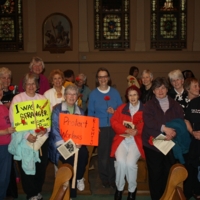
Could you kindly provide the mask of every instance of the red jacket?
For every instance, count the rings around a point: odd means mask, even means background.
[[[145,157],[143,149],[142,141],[141,136],[144,123],[143,120],[143,105],[141,102],[140,105],[139,110],[134,114],[133,119],[131,119],[131,115],[129,109],[129,103],[127,104],[123,104],[117,108],[116,112],[114,114],[111,119],[111,125],[114,130],[116,134],[114,138],[112,143],[111,152],[110,156],[113,157],[115,156],[115,153],[120,143],[123,141],[124,137],[120,136],[120,134],[123,134],[127,128],[123,125],[123,121],[129,121],[133,123],[138,131],[137,135],[135,136],[134,137],[135,141],[140,152],[142,157],[144,158]]]

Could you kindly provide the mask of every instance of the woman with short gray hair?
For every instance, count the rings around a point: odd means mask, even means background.
[[[74,164],[74,155],[73,155],[65,160],[56,148],[61,145],[66,141],[61,134],[61,130],[59,124],[59,116],[62,112],[63,113],[71,115],[73,114],[76,115],[84,115],[84,113],[82,109],[76,105],[76,103],[78,96],[78,90],[77,86],[73,84],[74,85],[69,85],[65,88],[64,95],[65,100],[59,104],[55,106],[52,112],[52,122],[51,131],[49,139],[49,158],[55,165],[59,165],[58,164],[59,159],[62,163],[67,163],[73,166]],[[88,151],[86,146],[81,144],[76,144],[77,148],[79,148],[78,159],[76,180],[77,184],[76,183],[76,188],[71,188],[70,194],[71,198],[72,198],[76,197],[77,193],[77,189],[81,191],[83,191],[85,187],[84,180],[83,175],[84,177],[85,168],[87,164],[88,160]]]
[[[9,152],[14,155],[14,159],[19,161],[19,167],[21,176],[22,184],[23,189],[26,195],[26,198],[30,200],[38,200],[42,199],[42,195],[41,195],[43,183],[44,184],[46,167],[48,163],[48,144],[49,128],[42,128],[38,131],[31,129],[23,131],[17,131],[13,133],[11,142],[9,145]],[[14,124],[14,108],[15,104],[28,101],[41,100],[47,100],[43,95],[36,93],[38,86],[38,75],[34,73],[27,73],[23,80],[23,87],[26,92],[22,92],[14,97],[11,103],[9,111],[9,115],[11,123]],[[38,138],[38,136],[42,137],[45,141],[40,148],[41,148],[42,154],[39,153],[39,150],[35,150],[27,144],[30,143],[34,146]]]
[[[33,57],[29,65],[30,72],[37,74],[39,77],[38,81],[39,87],[37,91],[36,92],[43,95],[45,91],[46,92],[49,88],[50,90],[50,86],[47,78],[42,74],[44,70],[45,66],[44,67],[44,63],[42,59],[38,57]],[[22,79],[19,84],[19,92],[23,92],[24,91],[23,86],[23,79]]]
[[[3,68],[0,68],[0,79],[2,83],[3,89],[3,96],[1,100],[2,104],[3,103],[8,109],[10,105],[10,103],[15,95],[18,93],[18,87],[15,85],[11,84],[12,74],[11,70],[5,67],[1,67]]]
[[[75,83],[79,90],[79,95],[78,102],[81,102],[81,106],[84,111],[85,115],[87,112],[87,104],[89,97],[89,95],[91,91],[87,85],[86,87],[86,80],[87,78],[85,74],[81,73],[80,74],[79,73],[75,79]]]
[[[181,105],[185,113],[185,110],[187,106],[187,93],[186,89],[185,91],[183,86],[184,82],[184,78],[182,73],[181,70],[177,69],[176,70],[170,71],[168,75],[169,80],[172,86],[172,88],[168,91],[168,95],[176,101]]]

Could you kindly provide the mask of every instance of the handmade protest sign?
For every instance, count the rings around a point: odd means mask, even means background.
[[[47,128],[51,126],[51,118],[50,105],[49,101],[44,99],[45,100],[38,100],[30,101],[26,101],[14,104],[13,111],[14,127],[16,127],[16,130],[19,131],[29,130],[33,129],[37,129],[38,127],[42,127]]]
[[[85,116],[68,114],[60,113],[59,118],[60,133],[64,141],[66,141],[70,138],[75,142],[73,143],[84,145],[98,146],[99,125],[99,120],[98,118]]]

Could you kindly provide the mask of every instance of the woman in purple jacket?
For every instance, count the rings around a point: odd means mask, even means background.
[[[176,135],[176,131],[172,128],[165,126],[166,123],[172,120],[177,118],[182,119],[184,118],[182,108],[179,103],[175,101],[167,95],[169,85],[167,79],[158,77],[153,81],[152,88],[153,92],[155,96],[145,104],[143,113],[144,125],[142,136],[143,146],[146,158],[149,180],[149,185],[151,197],[154,200],[159,200],[164,192],[168,177],[169,171],[171,167],[176,161],[173,154],[172,149],[165,155],[155,147],[152,144],[152,139],[157,137],[161,133],[166,134],[166,140],[172,140]]]
[[[30,72],[32,72],[38,75],[39,75],[39,79],[38,83],[39,87],[36,92],[37,93],[41,94],[42,95],[48,90],[50,89],[49,81],[48,80],[42,73],[43,72],[45,67],[44,63],[42,59],[38,57],[33,57],[31,63],[30,61],[29,69],[30,67]],[[19,92],[24,92],[23,85],[23,79],[22,79],[19,84]]]

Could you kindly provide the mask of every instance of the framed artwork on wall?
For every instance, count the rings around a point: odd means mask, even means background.
[[[44,20],[43,25],[43,51],[48,51],[52,53],[65,53],[63,52],[68,51],[72,50],[72,26],[71,22],[68,17],[63,14],[59,13],[55,13],[50,15]]]

